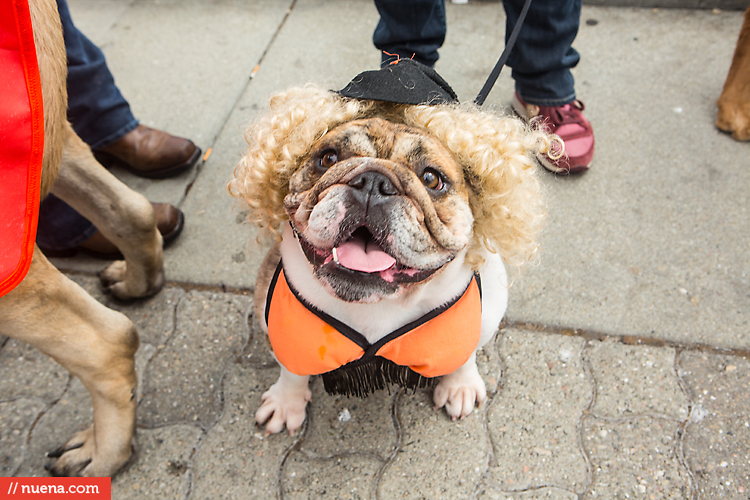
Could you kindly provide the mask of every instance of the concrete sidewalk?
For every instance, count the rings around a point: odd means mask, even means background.
[[[104,303],[127,314],[140,328],[138,459],[113,480],[113,499],[357,498],[606,499],[750,499],[750,144],[737,143],[714,128],[715,103],[727,72],[742,20],[742,13],[585,6],[576,44],[583,60],[575,70],[577,92],[596,131],[597,149],[592,170],[574,178],[543,176],[549,213],[540,265],[526,270],[513,288],[505,326],[479,358],[490,395],[489,403],[458,424],[432,409],[430,393],[382,392],[364,400],[327,396],[316,379],[306,425],[298,436],[266,436],[252,421],[261,396],[279,372],[251,323],[251,292],[262,252],[224,188],[244,147],[243,130],[273,91],[312,81],[340,89],[358,72],[377,67],[380,59],[370,40],[378,15],[370,0],[152,0],[69,0],[74,20],[105,52],[117,82],[143,123],[194,139],[210,155],[198,168],[175,179],[149,181],[118,170],[116,174],[150,199],[178,204],[188,217],[183,235],[166,253],[169,284],[155,299],[120,307],[99,294],[94,273],[105,264],[82,258],[53,261]],[[11,340],[0,339],[0,475],[44,476],[45,453],[91,422],[90,401],[81,384],[35,350]],[[449,33],[437,69],[464,101],[473,99],[503,48],[504,13],[500,2],[472,2],[467,5],[447,4]],[[508,107],[513,85],[507,68],[486,103],[497,108]]]

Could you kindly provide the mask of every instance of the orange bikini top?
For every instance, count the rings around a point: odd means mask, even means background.
[[[280,262],[269,287],[265,315],[270,341],[277,360],[290,371],[298,375],[314,375],[327,373],[354,362],[360,363],[374,357],[384,358],[400,366],[409,368],[423,377],[431,378],[451,373],[464,364],[477,348],[481,332],[481,288],[478,275],[474,275],[463,294],[451,302],[433,310],[416,320],[392,332],[373,344],[369,343],[363,335],[342,322],[309,304],[286,281]]]

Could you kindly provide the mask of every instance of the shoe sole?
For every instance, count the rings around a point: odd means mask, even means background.
[[[121,260],[125,258],[121,252],[111,252],[109,253],[99,252],[81,247],[61,250],[42,250],[45,256],[55,258],[68,258],[76,256],[79,253],[101,260]],[[178,211],[177,221],[174,228],[166,234],[162,234],[163,242],[163,248],[167,248],[181,233],[184,227],[184,221],[185,219],[183,211]]]
[[[135,169],[130,165],[116,157],[108,153],[101,151],[94,151],[93,153],[96,160],[102,165],[108,168],[114,165],[119,166],[140,177],[152,179],[162,179],[175,176],[189,169],[195,165],[202,154],[201,148],[197,148],[188,160],[180,164],[151,171],[143,171]]]

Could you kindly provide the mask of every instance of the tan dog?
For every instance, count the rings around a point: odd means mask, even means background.
[[[744,22],[737,43],[734,55],[722,93],[717,103],[719,108],[716,125],[720,129],[731,134],[734,139],[742,141],[750,140],[750,7],[744,14]]]
[[[237,166],[229,193],[248,203],[251,220],[280,234],[282,240],[271,249],[261,267],[255,290],[255,314],[281,367],[280,379],[265,394],[255,419],[270,433],[301,428],[310,396],[308,376],[321,373],[328,392],[362,396],[393,382],[409,388],[429,387],[438,381],[433,400],[454,419],[466,417],[487,395],[476,364],[476,352],[495,334],[508,302],[504,262],[519,266],[536,253],[538,233],[545,215],[536,177],[534,155],[549,150],[550,138],[540,131],[528,129],[519,120],[481,112],[471,105],[407,105],[348,98],[310,86],[275,95],[271,100],[271,111],[248,130],[249,150]],[[476,274],[481,275],[481,298],[471,299]]]
[[[39,249],[35,248],[30,270],[19,286],[0,299],[0,334],[29,343],[50,356],[82,381],[92,397],[94,420],[92,426],[74,436],[50,456],[57,459],[50,471],[57,475],[109,476],[119,470],[133,454],[136,403],[135,398],[136,380],[134,356],[139,344],[137,332],[131,321],[122,314],[106,308],[52,266]],[[51,191],[92,221],[100,231],[122,251],[126,260],[113,263],[100,275],[113,297],[125,300],[152,295],[163,285],[162,240],[151,205],[146,199],[128,188],[97,163],[88,147],[73,131],[66,119],[66,58],[61,27],[54,0],[31,0],[30,5],[43,94],[45,135],[42,183],[42,197]]]

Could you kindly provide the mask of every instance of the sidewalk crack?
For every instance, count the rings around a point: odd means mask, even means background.
[[[379,500],[379,486],[386,471],[395,460],[398,454],[402,450],[403,440],[403,432],[398,413],[398,405],[401,398],[404,393],[404,389],[398,389],[393,396],[391,404],[391,420],[396,437],[394,445],[391,453],[387,455],[383,461],[384,462],[373,478],[370,494],[370,498],[374,500]]]
[[[519,320],[518,321],[505,318],[500,328],[510,328],[533,333],[542,333],[572,337],[580,337],[586,340],[597,340],[602,341],[613,340],[625,345],[640,345],[658,347],[669,347],[679,350],[689,350],[712,354],[750,359],[750,349],[744,348],[729,348],[714,346],[702,343],[686,343],[670,340],[659,339],[642,335],[609,333],[590,329],[567,326],[558,326]]]
[[[506,334],[500,329],[492,340],[492,345],[486,347],[494,349],[498,360],[498,371],[496,379],[497,381],[495,388],[487,397],[487,402],[484,406],[482,416],[482,428],[489,444],[489,450],[485,469],[470,493],[470,498],[478,498],[479,491],[482,485],[487,478],[492,467],[496,466],[496,459],[494,451],[496,444],[489,429],[489,413],[496,400],[496,396],[504,389],[505,385],[506,364],[500,351],[500,339]]]
[[[691,468],[685,455],[684,448],[686,438],[688,433],[688,429],[694,418],[694,412],[697,408],[692,392],[680,372],[680,359],[685,351],[680,349],[676,349],[673,365],[674,374],[677,378],[679,386],[688,401],[688,410],[686,420],[680,423],[677,432],[677,441],[675,447],[675,454],[680,464],[686,472],[690,481],[690,490],[691,494],[690,498],[694,500],[698,499],[698,486],[696,478]]]
[[[68,373],[68,379],[64,389],[57,398],[48,403],[47,403],[40,399],[46,406],[46,407],[39,412],[29,428],[27,433],[23,450],[23,455],[21,460],[15,470],[10,475],[10,477],[15,477],[23,466],[26,461],[31,442],[32,436],[38,424],[45,415],[54,408],[57,403],[61,400],[68,391],[72,384],[73,376]],[[11,399],[11,400],[20,399],[32,399],[20,397]],[[63,444],[67,441],[64,441],[60,444]]]
[[[211,150],[216,146],[216,142],[225,130],[233,113],[258,72],[268,53],[275,42],[289,17],[296,6],[297,0],[292,0],[283,18],[266,46],[257,63],[248,77],[247,81],[238,93],[229,111],[222,122],[218,132],[211,141],[210,145],[206,151]],[[208,157],[204,155],[199,162],[194,171],[194,175],[186,187],[182,197],[177,204],[178,209],[186,199],[189,192],[197,180]]]
[[[582,491],[576,492],[580,497],[584,497],[590,490],[594,482],[594,469],[588,452],[584,443],[584,422],[587,416],[593,416],[592,410],[595,406],[598,394],[598,385],[592,369],[591,364],[586,354],[590,341],[585,340],[579,353],[581,364],[587,380],[591,387],[591,397],[587,406],[582,412],[577,424],[578,438],[578,443],[580,451],[585,461],[588,475],[588,485],[584,487]]]
[[[306,417],[304,421],[300,432],[297,439],[284,450],[279,465],[277,473],[277,490],[276,495],[277,499],[282,500],[284,499],[284,489],[283,484],[285,467],[288,459],[293,451],[298,451],[303,443],[311,426],[310,422],[313,415],[310,411],[310,404],[306,408]]]

